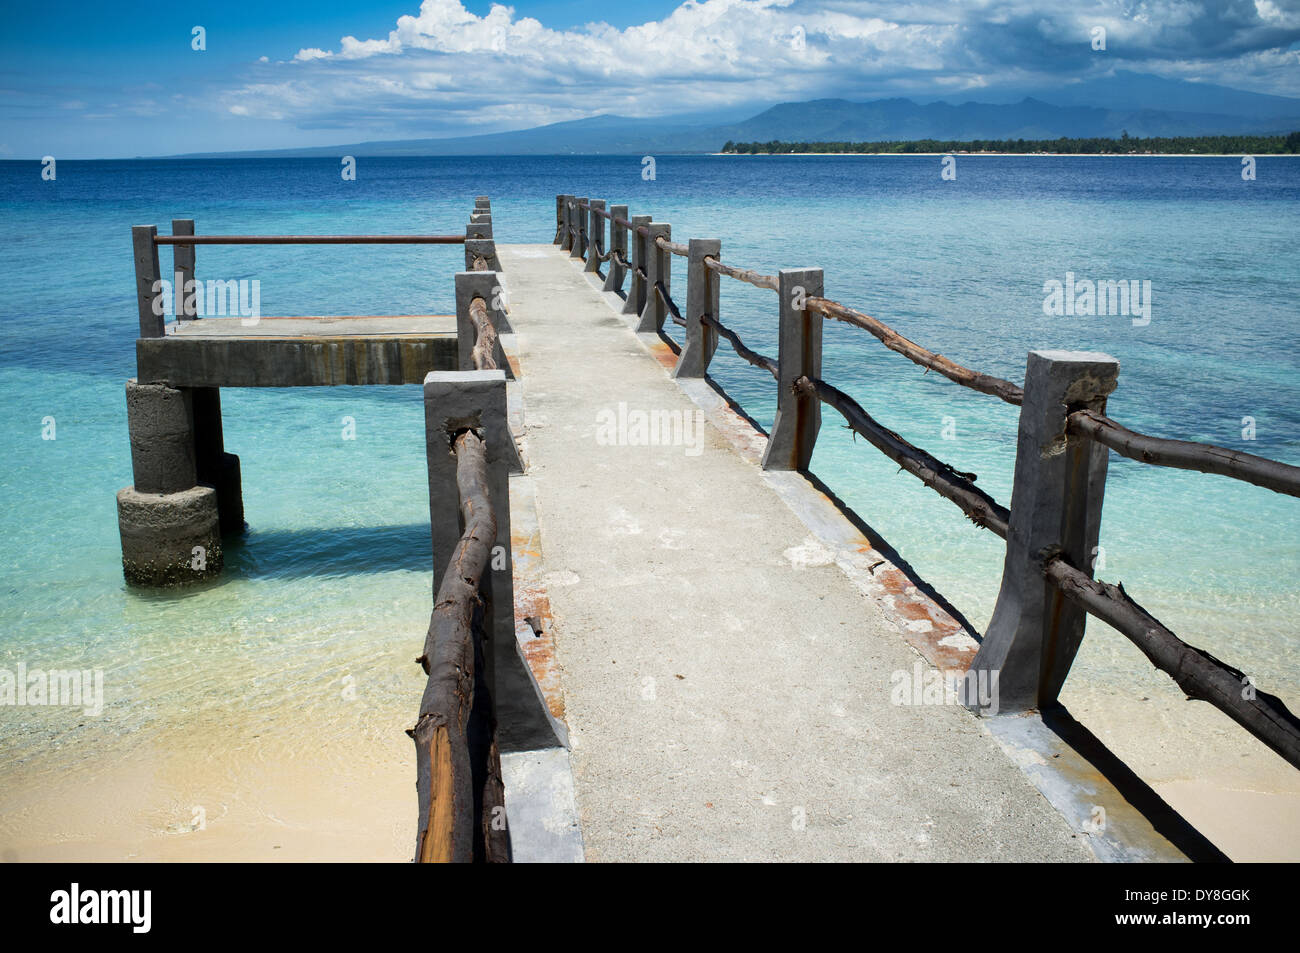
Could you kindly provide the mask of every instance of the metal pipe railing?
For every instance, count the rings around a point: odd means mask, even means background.
[[[461,235],[220,235],[156,235],[153,239],[155,245],[281,245],[300,244],[304,245],[325,244],[464,244],[467,236]]]

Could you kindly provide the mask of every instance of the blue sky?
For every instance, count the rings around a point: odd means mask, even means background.
[[[471,0],[381,0],[364,5],[336,1],[143,3],[11,3],[0,14],[0,157],[109,157],[300,146],[493,132],[603,113],[654,116],[691,112],[747,114],[776,102],[831,96],[981,99],[1002,88],[1037,89],[1124,69],[1300,98],[1300,0],[981,0],[887,3],[870,0],[703,0],[697,3],[522,0],[507,6]],[[206,31],[206,50],[192,50],[192,27]],[[1106,50],[1092,49],[1095,28],[1106,29]]]

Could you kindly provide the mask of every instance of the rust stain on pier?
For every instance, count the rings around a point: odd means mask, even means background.
[[[521,651],[545,699],[549,712],[561,722],[565,716],[564,698],[560,683],[560,667],[557,659],[552,614],[547,590],[540,577],[542,559],[539,533],[535,525],[520,525],[512,520],[512,554],[514,573],[514,606],[515,628]]]

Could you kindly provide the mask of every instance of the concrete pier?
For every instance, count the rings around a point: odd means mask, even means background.
[[[128,424],[132,449],[133,485],[117,494],[124,573],[129,583],[144,586],[175,586],[217,577],[223,566],[221,538],[242,533],[245,527],[240,459],[224,447],[220,388],[398,384],[419,384],[430,371],[455,369],[457,340],[455,316],[428,315],[404,317],[209,318],[177,322],[160,337],[137,339],[137,365],[142,379],[167,383],[127,383]]]
[[[836,563],[845,558],[815,536],[796,509],[825,514],[826,502],[797,473],[763,473],[758,464],[764,441],[715,398],[707,414],[670,376],[675,358],[657,335],[633,333],[636,316],[618,317],[622,303],[556,246],[499,246],[511,285],[511,321],[517,334],[524,435],[539,521],[571,742],[576,794],[588,859],[672,861],[743,860],[1081,860],[1093,857],[1086,845],[963,707],[891,705],[891,674],[921,664],[897,621],[887,616]],[[598,423],[621,406],[630,411],[662,411],[700,422],[698,454],[682,445],[651,446],[601,439]]]
[[[131,583],[168,586],[212,577],[222,569],[222,536],[244,529],[239,459],[224,448],[220,388],[423,383],[436,609],[424,660],[431,687],[448,671],[463,679],[477,666],[445,661],[480,647],[505,774],[505,806],[528,859],[662,860],[1180,860],[1215,853],[1137,779],[1103,767],[1105,750],[1062,711],[1033,708],[1053,699],[1082,633],[1082,615],[1061,615],[1031,557],[1061,535],[1076,562],[1096,543],[1105,450],[1058,459],[1044,451],[1076,402],[1103,410],[1117,367],[1102,355],[1034,353],[1026,378],[1016,485],[999,613],[984,644],[895,552],[808,471],[824,401],[808,391],[821,370],[822,270],[809,267],[742,279],[778,292],[779,357],[752,355],[726,330],[731,347],[777,378],[778,407],[771,435],[760,430],[707,376],[721,325],[717,274],[741,274],[722,265],[718,239],[661,247],[672,228],[637,215],[627,230],[559,196],[554,244],[495,245],[487,200],[475,201],[452,316],[184,320],[153,333],[142,302],[137,377],[126,386],[134,484],[117,495],[125,575]],[[1021,674],[979,715],[943,689],[970,671],[994,676],[1010,666]],[[465,693],[442,693],[420,717],[451,726]],[[144,229],[136,229],[138,276],[156,273]],[[671,298],[673,265],[685,266],[684,320]],[[662,334],[668,316],[687,324],[683,353]],[[435,742],[416,735],[418,754],[435,766]],[[604,248],[628,250],[630,268],[602,256]],[[939,675],[938,698],[920,684]]]

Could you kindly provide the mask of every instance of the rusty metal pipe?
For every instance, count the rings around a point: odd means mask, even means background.
[[[155,245],[240,245],[337,244],[463,244],[467,237],[460,235],[221,235],[198,235],[194,236],[178,235],[157,235],[154,239]]]

